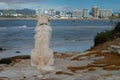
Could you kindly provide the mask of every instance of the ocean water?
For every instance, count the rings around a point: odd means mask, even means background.
[[[110,22],[112,21],[106,20],[52,20],[50,23],[51,26],[53,30],[52,33],[52,37],[50,46],[53,50],[55,52],[61,52],[59,53],[68,52],[81,52],[86,50],[90,48],[94,45],[94,36],[98,33],[105,30],[109,30],[113,28],[114,24]],[[1,51],[0,54],[0,58],[13,56],[20,55],[26,55],[31,54],[31,50],[34,46],[34,34],[35,34],[34,30],[36,25],[36,21],[34,20],[0,20],[0,47],[6,49],[5,51]],[[16,51],[20,51],[20,53],[16,53]]]

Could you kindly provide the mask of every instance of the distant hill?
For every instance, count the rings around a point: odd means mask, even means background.
[[[35,10],[31,9],[17,9],[14,11],[18,14],[31,15],[32,15],[36,14]],[[4,11],[2,8],[0,11],[1,12],[3,13]],[[12,9],[11,9],[9,10],[14,10]]]
[[[17,14],[21,14],[28,15],[35,14],[35,10],[29,9],[23,9],[21,10],[17,9],[16,12]]]

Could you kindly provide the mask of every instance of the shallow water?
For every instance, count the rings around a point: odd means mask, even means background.
[[[100,32],[105,30],[112,29],[114,24],[110,24],[112,23],[108,20],[73,20],[52,20],[51,22],[51,26],[53,30],[52,33],[51,48],[56,52],[81,52],[86,50],[93,46],[94,44],[93,40],[95,35]],[[23,55],[30,54],[31,52],[31,50],[34,46],[34,29],[36,25],[36,21],[32,20],[0,20],[0,47],[1,47],[8,50],[0,52],[0,57],[5,57],[19,55]],[[20,51],[22,53],[16,53],[16,51]]]

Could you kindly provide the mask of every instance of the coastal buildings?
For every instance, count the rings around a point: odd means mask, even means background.
[[[83,18],[85,19],[89,18],[89,9],[83,9]]]
[[[67,16],[68,18],[72,18],[72,12],[67,12]]]
[[[75,10],[73,10],[72,13],[72,18],[77,18],[82,19],[83,17],[83,11],[79,9]]]
[[[103,18],[108,19],[111,15],[112,17],[112,10],[108,9],[100,9],[96,6],[94,6],[93,8],[92,6],[91,13],[89,9],[76,9],[69,11],[58,11],[54,9],[39,9],[35,12],[38,12],[36,13],[37,15],[40,14],[45,14],[50,16],[48,17],[55,18],[68,19],[72,18],[73,19],[98,19],[102,18],[103,20]],[[89,14],[92,13],[91,15]]]
[[[8,15],[13,16],[15,13],[16,15],[16,10],[11,9],[11,10],[6,9],[6,10],[3,11],[3,15],[8,16]]]
[[[67,16],[66,11],[60,11],[60,16],[59,14],[60,18],[66,18],[66,14]]]
[[[11,16],[15,17],[19,16],[23,16],[23,15],[16,12],[16,10],[12,9],[8,10],[7,8],[5,11],[4,9],[2,15],[5,16]]]
[[[99,15],[100,13],[99,17],[100,15],[100,18],[107,18],[111,16],[112,16],[112,10],[108,9],[101,9]]]
[[[99,7],[95,6],[90,9],[84,8],[86,9],[74,9],[69,11],[68,9],[68,11],[64,10],[63,11],[61,10],[57,10],[53,8],[47,9],[39,9],[35,10],[29,9],[15,9],[17,10],[12,9],[8,9],[0,10],[0,16],[2,17],[6,16],[5,17],[13,16],[16,17],[30,18],[29,17],[35,18],[37,15],[44,14],[48,15],[50,18],[59,19],[105,19],[103,18],[107,19],[112,16],[114,16],[113,12],[111,11],[113,10],[107,9],[100,9]]]
[[[48,11],[48,15],[52,17],[56,17],[56,10],[54,9],[49,9]]]
[[[49,11],[46,9],[39,9],[37,10],[36,11],[36,15],[44,14],[48,14]]]
[[[36,15],[42,14],[43,10],[42,9],[38,9],[37,11],[36,9]]]
[[[99,8],[96,6],[95,5],[92,9],[92,15],[93,17],[98,18],[99,14]]]
[[[3,14],[4,13],[0,12],[0,16],[3,16]]]
[[[4,10],[0,10],[0,13],[2,13],[2,16],[5,17],[5,16],[8,17],[17,17],[24,16],[22,17],[35,15],[35,10],[29,9],[2,9]]]
[[[56,13],[55,9],[39,9],[37,10],[36,11],[36,15],[44,14],[48,15],[52,18],[56,17]]]

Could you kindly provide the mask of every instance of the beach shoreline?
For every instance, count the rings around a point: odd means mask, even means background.
[[[119,65],[119,60],[118,60],[120,56],[116,55],[117,54],[112,53],[109,51],[86,51],[84,52],[78,53],[74,53],[68,52],[70,53],[65,53],[61,54],[56,52],[55,54],[54,52],[55,65],[54,63],[55,70],[49,73],[43,74],[42,73],[42,72],[36,69],[30,65],[30,56],[26,55],[22,56],[18,56],[14,57],[5,58],[1,60],[0,61],[3,64],[0,64],[0,79],[3,80],[11,79],[14,80],[22,79],[25,80],[76,80],[80,79],[87,80],[99,80],[97,79],[104,80],[116,80],[116,76],[118,80],[119,79],[120,79],[119,75],[120,69],[118,63]],[[110,60],[112,59],[108,57],[113,57],[111,56],[115,57],[115,60]],[[117,60],[117,62],[114,61]]]
[[[50,20],[112,20],[110,19],[79,19],[71,18],[67,19],[57,18],[50,18]],[[36,20],[36,18],[0,18],[0,20]]]

